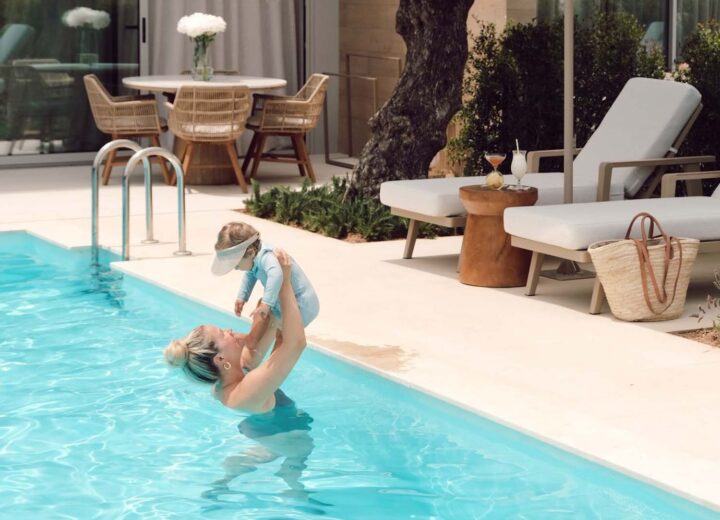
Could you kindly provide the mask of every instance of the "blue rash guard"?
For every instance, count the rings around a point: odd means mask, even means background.
[[[273,246],[263,242],[260,250],[254,259],[252,268],[246,271],[241,283],[237,299],[247,302],[258,279],[265,289],[261,302],[268,305],[278,320],[282,319],[281,311],[279,303],[279,295],[283,280],[282,268],[277,258],[273,252]],[[305,327],[316,318],[319,312],[319,300],[308,278],[294,260],[291,260],[291,283]]]

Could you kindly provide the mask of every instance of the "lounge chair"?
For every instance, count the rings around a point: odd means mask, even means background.
[[[526,295],[535,294],[543,261],[546,255],[583,263],[592,261],[587,249],[591,243],[602,240],[624,238],[629,223],[634,215],[640,212],[649,212],[658,219],[667,233],[671,235],[700,239],[700,253],[720,253],[720,185],[710,197],[692,196],[675,198],[676,184],[680,181],[700,182],[704,179],[720,178],[720,171],[664,174],[662,181],[661,198],[607,201],[603,202],[508,208],[504,213],[504,226],[513,246],[529,250],[533,252],[526,288]],[[600,281],[596,278],[589,313],[596,314],[601,311],[604,295]]]
[[[700,163],[715,160],[710,157],[674,157],[702,108],[699,92],[689,84],[644,78],[633,78],[627,82],[601,123],[583,148],[579,150],[573,164],[574,176],[573,202],[589,202],[599,200],[617,200],[647,196],[654,191],[665,168],[671,165],[684,165],[686,170],[698,170]],[[380,201],[390,207],[392,213],[410,219],[404,258],[411,258],[419,221],[451,227],[463,226],[465,220],[464,209],[459,199],[458,191],[461,186],[484,183],[484,176],[454,178],[389,181],[381,184]],[[539,188],[538,205],[558,204],[563,202],[564,174],[556,173],[527,173],[522,183]],[[538,172],[540,158],[562,156],[561,150],[532,151],[528,155],[528,172]],[[506,176],[505,183],[515,183],[513,176]]]

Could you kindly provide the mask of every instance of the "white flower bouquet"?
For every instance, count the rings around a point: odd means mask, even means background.
[[[213,70],[209,64],[208,47],[218,33],[224,32],[226,28],[226,23],[222,17],[197,12],[190,15],[184,16],[178,21],[177,30],[179,33],[187,35],[194,43],[193,68],[192,67],[193,78],[197,80],[208,81],[212,78]]]
[[[201,40],[206,40],[208,43],[212,41],[217,33],[225,32],[226,27],[226,23],[222,17],[198,12],[183,17],[178,22],[177,27],[177,31],[188,36],[194,41]]]
[[[97,10],[85,7],[77,7],[67,11],[62,16],[62,20],[65,25],[69,27],[75,28],[90,27],[97,30],[106,28],[110,23],[110,15],[106,12],[101,10]]]

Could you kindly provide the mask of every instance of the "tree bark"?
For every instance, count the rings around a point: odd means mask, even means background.
[[[468,54],[466,21],[473,0],[401,0],[396,17],[396,31],[404,39],[407,49],[406,64],[393,94],[379,111],[369,121],[372,135],[362,152],[352,177],[351,191],[355,196],[378,197],[380,183],[389,180],[426,177],[432,157],[446,145],[446,128],[451,118],[461,107],[463,73]]]

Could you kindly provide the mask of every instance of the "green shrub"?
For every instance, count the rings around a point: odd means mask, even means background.
[[[264,193],[260,192],[259,184],[253,180],[251,197],[245,201],[245,209],[252,215],[273,220],[285,224],[293,225],[334,238],[343,239],[351,235],[357,235],[368,241],[378,241],[405,237],[407,233],[407,223],[406,219],[391,215],[388,208],[375,199],[345,198],[348,180],[334,177],[331,184],[315,187],[306,180],[300,190],[293,190],[287,187],[274,187]],[[431,237],[448,234],[450,230],[423,223],[419,229],[419,237]]]
[[[701,155],[708,154],[720,157],[720,135],[718,131],[720,122],[720,24],[716,21],[711,21],[704,24],[699,24],[696,31],[687,39],[682,49],[682,55],[689,68],[688,72],[684,74],[676,74],[676,80],[681,81],[687,81],[698,89],[702,96],[703,109],[690,132],[686,141],[682,148],[682,155]],[[717,185],[718,181],[706,181],[705,186],[705,192],[709,194]]]
[[[487,171],[490,166],[482,159],[485,151],[510,151],[518,138],[521,148],[528,150],[558,148],[562,146],[563,136],[563,19],[547,22],[511,25],[498,37],[492,24],[481,24],[473,42],[464,83],[465,103],[459,115],[462,125],[459,137],[449,143],[452,160],[465,161],[465,174]],[[575,27],[575,128],[578,144],[584,143],[602,118],[627,80],[634,76],[663,77],[663,56],[657,51],[647,52],[640,42],[644,31],[635,18],[623,13],[599,13],[591,20]],[[507,173],[510,161],[505,161],[502,167]]]

